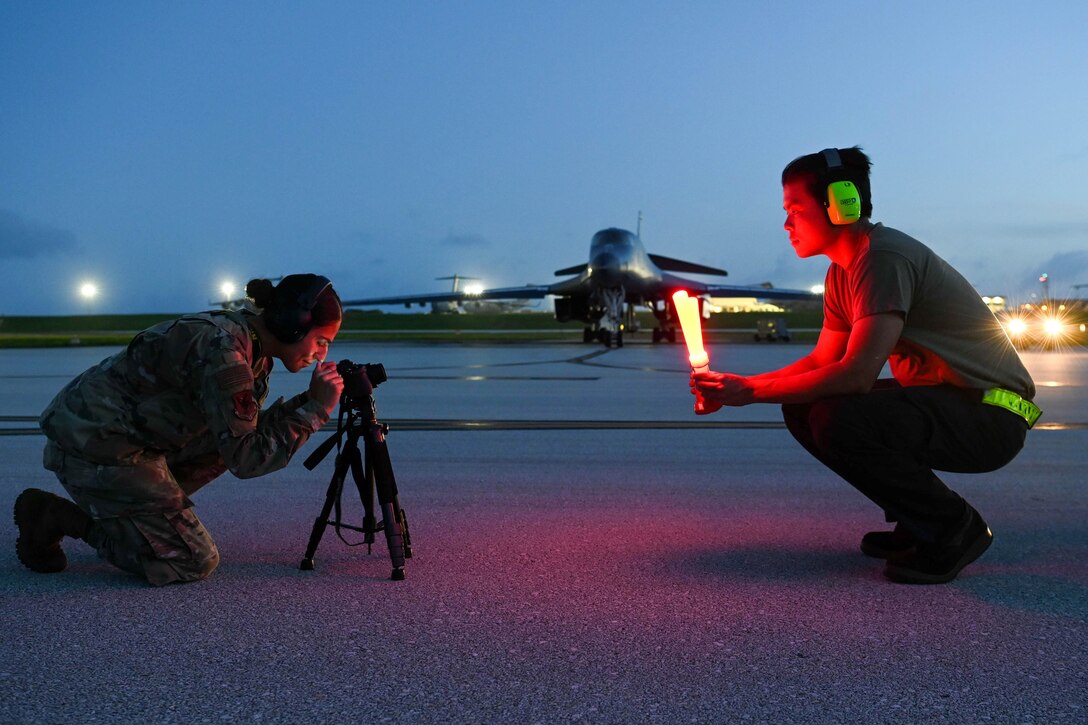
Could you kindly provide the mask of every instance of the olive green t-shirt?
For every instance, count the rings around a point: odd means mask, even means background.
[[[832,263],[825,280],[824,325],[834,331],[849,331],[857,320],[873,314],[897,312],[905,316],[902,335],[888,359],[894,378],[904,386],[948,384],[979,389],[1002,387],[1031,400],[1035,394],[1035,385],[1001,325],[973,287],[959,272],[925,245],[906,234],[878,223],[870,230],[867,246],[857,255],[848,269]]]

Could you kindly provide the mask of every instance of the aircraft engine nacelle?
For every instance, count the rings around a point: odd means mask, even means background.
[[[557,297],[554,301],[556,320],[560,322],[568,322],[572,320],[583,321],[589,321],[588,299],[584,297],[575,298],[573,297]]]

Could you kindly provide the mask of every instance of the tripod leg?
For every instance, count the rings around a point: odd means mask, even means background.
[[[300,570],[313,570],[315,565],[314,558],[318,545],[329,522],[329,516],[334,506],[339,502],[349,463],[342,455],[338,455],[334,472],[327,490],[326,499],[319,515],[315,520],[305,553],[300,565]]]
[[[363,526],[364,536],[364,542],[368,548],[367,554],[372,553],[372,545],[375,540],[375,532],[377,528],[375,513],[373,472],[368,462],[364,465],[361,459],[361,454],[356,447],[351,463],[351,470],[364,510]]]
[[[412,558],[412,549],[407,516],[405,511],[399,506],[399,501],[395,497],[394,502],[394,508],[400,512],[401,522],[400,520],[403,536],[403,542],[405,558]]]
[[[365,442],[368,467],[373,471],[378,501],[383,511],[383,525],[393,566],[391,578],[395,580],[403,580],[405,576],[404,565],[406,556],[403,512],[399,507],[396,484],[386,443],[380,427],[375,424]]]

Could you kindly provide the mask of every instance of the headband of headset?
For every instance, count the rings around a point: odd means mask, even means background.
[[[290,344],[300,341],[310,331],[313,321],[312,311],[320,298],[331,285],[328,279],[319,275],[298,275],[308,277],[305,285],[294,300],[279,299],[265,311],[266,324],[274,336],[282,342]]]
[[[828,148],[821,151],[827,168],[825,173],[826,193],[826,198],[824,202],[830,222],[835,225],[846,225],[854,223],[860,219],[862,205],[860,192],[852,181],[847,178],[847,170],[843,165],[838,150],[834,148]]]

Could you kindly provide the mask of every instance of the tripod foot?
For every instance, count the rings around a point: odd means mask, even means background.
[[[390,579],[396,581],[400,581],[404,580],[406,576],[406,572],[402,567],[393,569]]]
[[[307,571],[312,571],[315,567],[315,563],[313,558],[304,558],[301,562],[299,566],[300,570]]]

